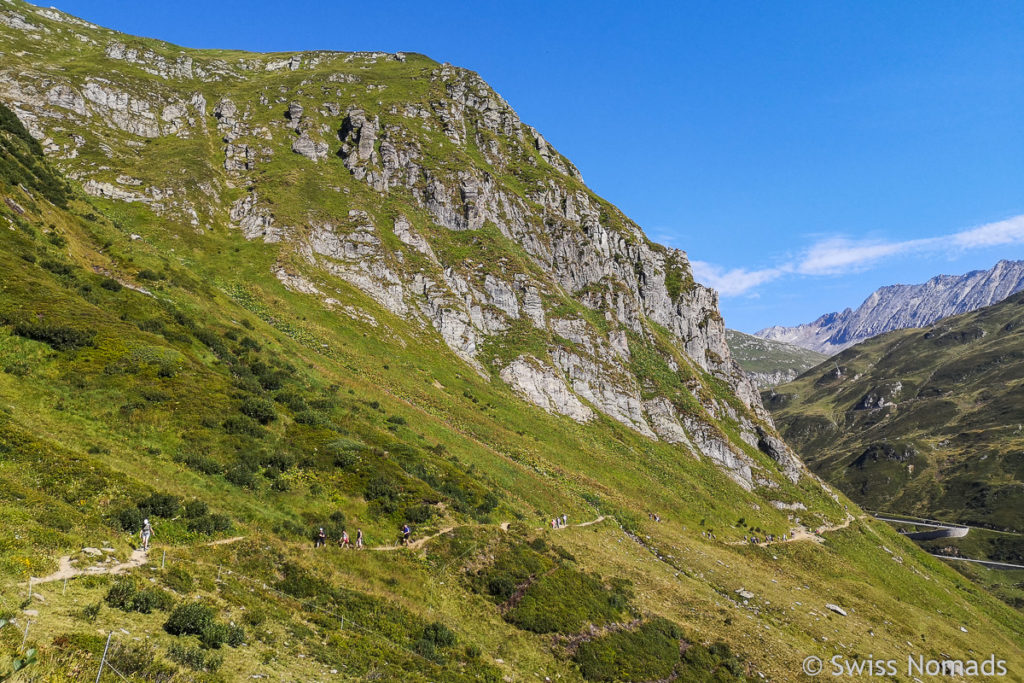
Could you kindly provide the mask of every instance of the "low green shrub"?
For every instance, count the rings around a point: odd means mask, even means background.
[[[382,499],[393,501],[398,498],[400,491],[397,481],[390,475],[383,474],[376,476],[369,480],[364,491],[364,496],[367,501],[371,501]]]
[[[223,467],[218,461],[208,456],[201,454],[188,454],[181,460],[185,465],[191,469],[207,475],[219,474],[223,472]]]
[[[405,513],[405,520],[414,524],[421,524],[427,522],[434,516],[435,510],[431,505],[414,505],[406,508]]]
[[[171,679],[177,672],[176,668],[168,665],[157,656],[156,648],[152,645],[140,643],[115,642],[107,653],[107,659],[111,667],[117,671],[123,676],[128,676],[138,680],[155,681],[166,681]]]
[[[451,647],[456,644],[457,638],[454,632],[441,622],[433,622],[425,627],[422,634],[422,638],[431,641],[436,647]]]
[[[105,599],[106,603],[110,606],[128,612],[136,612],[148,614],[155,609],[166,610],[172,606],[173,600],[169,594],[156,587],[139,588],[135,579],[131,577],[123,577],[116,580],[109,590]]]
[[[191,532],[209,535],[230,530],[233,526],[232,520],[228,516],[214,513],[190,518],[187,521],[187,527]]]
[[[157,517],[168,519],[172,518],[178,514],[181,506],[181,499],[172,494],[154,493],[149,496],[137,502],[137,508],[144,517]]]
[[[227,635],[225,641],[229,646],[236,648],[242,646],[245,642],[245,630],[241,625],[229,624],[227,628]]]
[[[682,633],[678,626],[668,620],[658,617],[632,630],[619,631],[582,643],[573,656],[584,678],[589,681],[633,681],[662,680],[671,678],[680,660],[680,641]],[[683,677],[682,680],[699,680]]]
[[[413,650],[418,654],[429,659],[433,658],[436,654],[436,647],[433,642],[425,638],[421,638],[413,644]]]
[[[275,395],[274,400],[290,409],[291,411],[296,413],[305,411],[310,408],[302,396],[297,393],[290,391],[280,391]]]
[[[227,418],[223,423],[223,428],[226,433],[230,434],[251,436],[257,438],[262,438],[265,434],[265,430],[255,421],[247,416],[238,415]]]
[[[255,488],[257,483],[256,474],[248,465],[240,463],[230,468],[225,474],[225,478],[231,483],[244,488]]]
[[[321,414],[315,411],[310,410],[307,410],[296,413],[293,420],[297,423],[314,427],[323,425],[327,423],[327,419]]]
[[[277,419],[277,414],[272,403],[264,399],[251,397],[244,400],[240,409],[243,414],[255,420],[261,424],[266,425]]]
[[[705,681],[713,681],[717,683],[740,683],[747,680],[744,674],[744,667],[732,653],[727,644],[720,642],[714,644],[709,648],[699,644],[693,644],[685,650],[682,663],[678,670],[679,676],[682,680]]]
[[[214,622],[215,614],[213,608],[200,602],[191,602],[181,604],[173,610],[164,625],[164,629],[172,635],[200,635]]]
[[[506,620],[520,628],[539,633],[576,633],[588,624],[601,625],[617,620],[624,612],[617,594],[607,589],[597,577],[579,572],[568,567],[561,567],[542,577],[527,590],[518,604],[505,615]]]
[[[220,649],[222,645],[229,637],[229,630],[227,626],[221,623],[213,622],[206,627],[200,635],[200,641],[203,646],[212,649]]]
[[[40,266],[56,275],[63,276],[71,275],[73,272],[73,267],[66,263],[49,259],[40,260]]]
[[[123,531],[127,532],[136,533],[141,529],[143,518],[141,512],[136,508],[132,507],[130,508],[126,507],[118,510],[113,513],[112,518],[115,526]]]
[[[184,516],[189,519],[207,516],[209,513],[209,507],[206,502],[198,499],[194,499],[187,502],[184,507]]]
[[[102,605],[102,601],[88,605],[82,607],[79,613],[80,618],[90,623],[95,622],[101,610]]]
[[[517,586],[514,580],[508,574],[502,573],[492,576],[487,583],[487,590],[489,594],[503,602],[513,595]]]
[[[173,661],[194,671],[201,672],[214,673],[219,670],[223,662],[223,655],[216,653],[210,653],[199,647],[194,647],[178,642],[173,642],[168,649],[168,657]]]
[[[17,335],[29,339],[45,343],[59,351],[76,350],[82,348],[93,346],[96,333],[90,330],[77,329],[69,326],[22,322],[15,325],[13,331]]]

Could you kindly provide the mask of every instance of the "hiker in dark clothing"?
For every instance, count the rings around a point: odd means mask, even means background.
[[[323,528],[320,527],[317,533],[315,541],[315,547],[317,548],[322,547],[326,545],[326,534]]]
[[[402,544],[408,546],[410,542],[411,530],[408,524],[404,524],[402,528]]]

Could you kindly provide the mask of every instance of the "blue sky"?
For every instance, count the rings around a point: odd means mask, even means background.
[[[194,47],[226,47],[265,51],[313,49],[413,51],[478,71],[531,124],[579,167],[589,185],[633,217],[653,239],[687,250],[699,279],[718,288],[727,325],[744,331],[809,321],[822,313],[856,305],[879,285],[922,281],[934,275],[990,267],[999,259],[1024,257],[1024,2],[871,2],[431,2],[193,1],[166,2],[54,0],[59,8],[112,28]]]

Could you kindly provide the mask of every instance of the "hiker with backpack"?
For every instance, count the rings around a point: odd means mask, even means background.
[[[324,527],[320,527],[316,535],[315,542],[315,548],[322,547],[326,545],[326,534],[323,528]]]
[[[343,530],[339,543],[340,548],[351,548],[352,546],[347,530]]]
[[[142,550],[148,552],[150,538],[153,533],[153,529],[147,517],[143,522],[140,532],[140,536],[142,544]]]

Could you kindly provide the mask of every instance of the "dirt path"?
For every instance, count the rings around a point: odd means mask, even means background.
[[[772,541],[762,541],[756,544],[758,547],[766,547],[771,545],[801,541],[810,541],[818,543],[824,543],[823,534],[836,531],[847,528],[854,519],[854,515],[847,515],[846,519],[841,523],[836,525],[826,525],[820,526],[812,531],[802,526],[797,527],[791,530],[785,540],[779,539]],[[745,541],[734,541],[726,543],[729,545],[755,545]]]
[[[33,585],[74,578],[78,576],[103,575],[118,575],[123,574],[132,569],[145,565],[149,562],[149,552],[138,549],[132,552],[127,561],[114,564],[99,564],[83,568],[79,568],[72,566],[72,556],[62,556],[59,560],[57,571],[45,577],[29,579]],[[246,538],[243,536],[235,537],[217,540],[202,545],[207,547],[231,544]]]
[[[238,537],[233,537],[214,541],[204,544],[204,546],[209,547],[230,544],[237,542],[244,539],[244,536],[236,536]]]
[[[29,579],[33,585],[74,578],[78,576],[101,575],[120,575],[131,569],[148,564],[148,552],[141,550],[134,550],[126,562],[114,564],[101,564],[83,568],[74,567],[71,563],[71,556],[62,556],[59,560],[59,567],[57,571],[45,577]]]
[[[552,531],[560,531],[569,528],[578,528],[590,526],[602,522],[607,518],[603,515],[601,515],[593,520],[577,524],[570,524],[566,526],[561,526],[553,528],[549,527],[535,529],[538,531],[548,529]]]
[[[433,534],[411,542],[407,545],[402,545],[396,542],[396,545],[368,547],[367,550],[380,551],[392,551],[405,548],[410,549],[418,549],[427,542],[442,535],[449,533],[455,529],[470,525],[455,525],[446,527]]]
[[[448,533],[458,528],[469,526],[485,526],[474,524],[461,524],[448,526],[433,534],[419,539],[412,542],[406,546],[400,544],[369,547],[366,549],[376,551],[392,551],[405,548],[414,550],[419,548],[431,540]],[[590,526],[606,520],[605,516],[601,515],[595,519],[587,522],[551,529],[553,531],[558,531],[573,527],[577,528]],[[502,522],[497,526],[504,531],[508,531],[510,527],[510,522]],[[544,531],[545,527],[534,529],[538,531]]]

